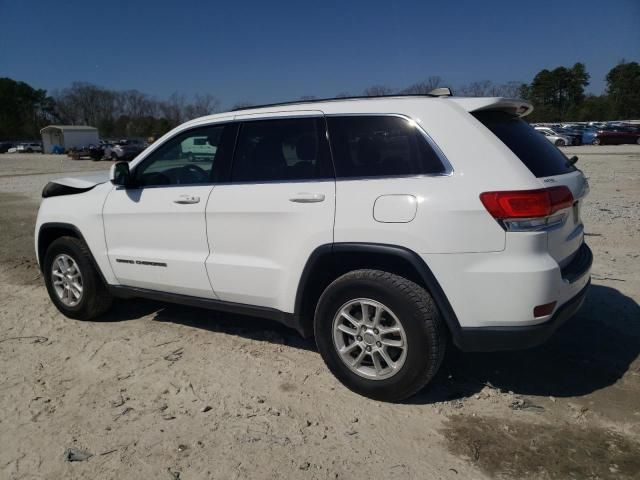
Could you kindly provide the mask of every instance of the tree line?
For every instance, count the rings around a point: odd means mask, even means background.
[[[177,92],[162,100],[137,90],[116,91],[85,82],[74,82],[67,88],[48,94],[45,90],[32,88],[28,83],[0,77],[0,139],[39,139],[39,128],[52,123],[96,126],[103,138],[160,136],[186,120],[221,111],[221,101],[211,94],[197,94],[190,98]],[[533,122],[611,120],[640,119],[640,63],[622,61],[607,73],[605,92],[600,95],[586,94],[585,89],[589,84],[590,76],[583,63],[577,63],[571,67],[560,66],[552,70],[542,69],[529,84],[515,81],[498,84],[488,81],[475,81],[454,89],[457,96],[496,96],[524,98],[534,104],[534,112],[526,118]],[[356,95],[371,96],[400,94],[425,94],[437,87],[448,85],[441,76],[429,76],[424,80],[400,89],[395,89],[386,85],[372,85]],[[252,106],[252,102],[244,101],[234,104],[232,108]],[[351,96],[347,91],[336,94],[337,98]],[[314,96],[303,96],[300,100],[312,100]]]

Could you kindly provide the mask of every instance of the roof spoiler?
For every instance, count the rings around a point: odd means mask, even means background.
[[[528,102],[524,100],[499,97],[454,97],[450,100],[456,103],[469,112],[483,111],[487,110],[502,111],[522,117],[530,114],[533,110],[533,106]]]

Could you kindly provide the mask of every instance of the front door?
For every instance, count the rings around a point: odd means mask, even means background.
[[[272,308],[287,312],[293,312],[295,293],[306,261],[318,246],[332,243],[335,205],[335,183],[326,134],[325,120],[321,112],[295,112],[301,118],[258,119],[250,115],[237,115],[236,119],[240,124],[230,181],[213,189],[206,211],[208,236],[211,254],[207,262],[207,268],[213,288],[221,300]]]
[[[103,211],[104,224],[109,260],[115,275],[122,285],[206,298],[216,298],[206,272],[205,261],[209,254],[206,227],[205,208],[214,185],[224,169],[227,143],[235,139],[234,126],[210,125],[189,130],[163,143],[132,169],[133,184],[131,188],[115,187],[108,196]],[[185,146],[193,144],[193,137],[201,140],[205,136],[209,145],[208,154],[192,158]]]

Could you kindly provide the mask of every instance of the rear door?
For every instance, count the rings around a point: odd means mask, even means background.
[[[523,163],[540,182],[541,187],[565,186],[570,189],[574,200],[573,205],[560,212],[566,216],[562,224],[548,231],[548,249],[551,256],[562,266],[570,262],[573,256],[583,242],[584,229],[581,217],[581,209],[584,198],[588,192],[588,184],[582,172],[571,164],[566,156],[556,147],[541,136],[523,120],[516,116],[501,111],[480,111],[472,114],[479,120],[501,140]]]
[[[335,182],[327,139],[325,120],[321,111],[295,112],[296,118],[286,118],[279,114],[267,119],[249,115],[238,115],[235,120],[241,122],[236,145],[230,182],[214,187],[206,209],[207,231],[211,254],[206,262],[208,274],[213,287],[220,300],[273,308],[287,312],[292,312],[298,282],[307,259],[318,246],[332,243],[335,205]]]

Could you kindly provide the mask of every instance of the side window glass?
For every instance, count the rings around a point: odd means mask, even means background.
[[[190,130],[170,139],[147,157],[135,172],[136,183],[141,186],[182,185],[205,184],[217,181],[223,167],[225,152],[223,152],[222,144],[225,130],[232,128],[220,125],[203,127]]]
[[[336,176],[340,178],[359,177],[377,177],[444,173],[445,169],[437,154],[415,125],[404,118],[393,116],[346,116],[344,117],[328,117],[328,124],[332,150],[336,171]]]
[[[267,120],[248,121],[243,123],[240,130],[233,162],[232,181],[239,182],[288,181],[317,179],[333,177],[326,137],[324,119],[318,118],[301,118],[297,119]]]

